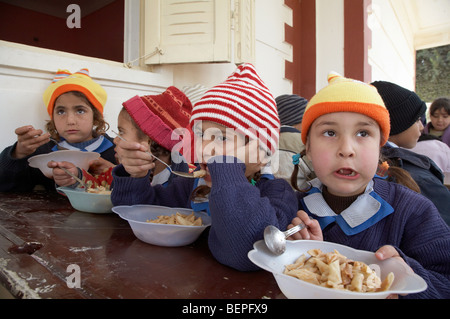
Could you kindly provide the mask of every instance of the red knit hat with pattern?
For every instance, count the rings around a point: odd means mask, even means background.
[[[171,151],[176,144],[181,141],[181,137],[177,134],[171,135],[176,128],[185,128],[188,126],[192,108],[192,104],[185,94],[176,87],[172,86],[160,95],[154,95],[136,96],[123,103],[124,107],[142,131],[154,141],[168,150]]]
[[[258,139],[265,150],[274,153],[277,148],[278,144],[280,125],[275,99],[269,90],[256,72],[255,67],[250,64],[246,63],[241,65],[228,77],[226,81],[208,90],[199,101],[195,104],[190,121],[191,129],[195,122],[203,120],[215,122],[229,128],[234,128],[240,133],[252,139]]]

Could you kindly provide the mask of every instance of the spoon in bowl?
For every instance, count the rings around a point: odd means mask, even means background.
[[[191,173],[178,171],[173,171],[171,167],[167,163],[160,159],[156,156],[151,153],[152,152],[146,151],[146,153],[150,155],[157,160],[166,166],[172,174],[183,177],[190,178],[196,178],[203,177],[204,175],[202,171],[201,173],[202,170]],[[115,134],[122,140],[124,141],[128,141],[127,140],[114,131],[111,131]]]
[[[286,239],[290,236],[297,232],[306,227],[305,223],[301,223],[283,232],[279,230],[279,229],[272,225],[267,226],[264,231],[264,240],[266,245],[272,253],[277,254],[275,255],[280,255],[284,253],[286,249]]]

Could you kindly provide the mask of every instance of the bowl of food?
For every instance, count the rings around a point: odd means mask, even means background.
[[[423,278],[414,273],[399,260],[392,258],[381,261],[376,258],[373,252],[358,250],[342,245],[324,241],[303,240],[287,241],[285,254],[279,255],[273,255],[262,240],[254,243],[254,249],[248,253],[249,260],[266,271],[272,272],[280,289],[287,298],[294,299],[383,299],[392,294],[409,294],[421,292],[426,289],[427,285]]]
[[[52,178],[52,169],[47,166],[49,161],[53,161],[60,162],[64,161],[73,163],[76,166],[87,171],[89,168],[89,164],[90,162],[99,158],[100,154],[96,152],[86,152],[74,150],[62,150],[34,156],[28,159],[29,166],[40,169],[43,174],[48,178]]]
[[[166,207],[153,205],[134,205],[132,206],[116,206],[111,209],[122,218],[128,221],[131,227],[133,232],[138,239],[147,243],[160,246],[175,247],[189,245],[195,241],[207,227],[211,225],[211,218],[205,212],[195,212],[191,209]]]
[[[67,196],[73,208],[80,211],[85,212],[100,214],[110,213],[113,206],[111,199],[111,191],[96,188],[95,190],[91,188],[86,191],[82,188],[58,187],[57,190]]]

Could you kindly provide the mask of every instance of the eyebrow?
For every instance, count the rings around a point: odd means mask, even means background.
[[[368,120],[370,121],[361,121],[356,123],[356,126],[376,126],[376,121],[372,120]],[[338,125],[339,123],[340,122],[334,121],[324,121],[320,122],[320,121],[315,125],[318,126],[329,126]]]

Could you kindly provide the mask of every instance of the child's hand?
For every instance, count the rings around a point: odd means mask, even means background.
[[[395,258],[403,263],[406,267],[411,273],[415,273],[414,272],[411,267],[407,264],[394,247],[390,245],[387,245],[380,247],[375,253],[376,258],[379,260],[385,260],[389,258]],[[393,294],[392,294],[387,297],[389,299],[397,299],[399,295]]]
[[[116,165],[106,160],[101,157],[97,158],[99,159],[94,160],[89,163],[89,172],[93,175],[98,175],[102,173],[106,170],[110,168],[115,166]]]
[[[59,167],[62,167],[66,169],[72,173],[73,175],[78,176],[78,168],[73,164],[74,163],[62,161],[64,162],[49,161],[47,165],[49,168],[53,168],[52,173],[53,171],[53,178],[55,182],[58,186],[69,186],[75,184],[77,181],[63,170]]]
[[[43,134],[43,131],[39,129],[35,129],[33,126],[29,125],[27,126],[20,127],[15,130],[15,134],[17,135],[17,143],[16,147],[13,152],[12,156],[15,158],[23,158],[35,152],[37,148],[43,145],[49,141],[50,133]]]
[[[146,176],[149,170],[153,169],[155,165],[153,161],[153,157],[145,152],[149,150],[142,144],[135,142],[128,142],[117,137],[113,140],[116,146],[115,150],[119,161],[124,167],[131,177],[140,178]]]
[[[301,239],[310,240],[316,240],[323,241],[323,235],[319,224],[317,220],[311,219],[307,213],[302,210],[297,211],[297,216],[293,219],[290,225],[288,225],[287,230],[303,222],[307,227],[292,235],[287,239],[297,240]]]
[[[259,147],[259,140],[252,140],[243,146],[237,149],[237,156],[241,161],[245,163],[246,167],[245,175],[247,177],[251,176],[262,169],[268,162],[267,155],[266,157],[266,152]]]

